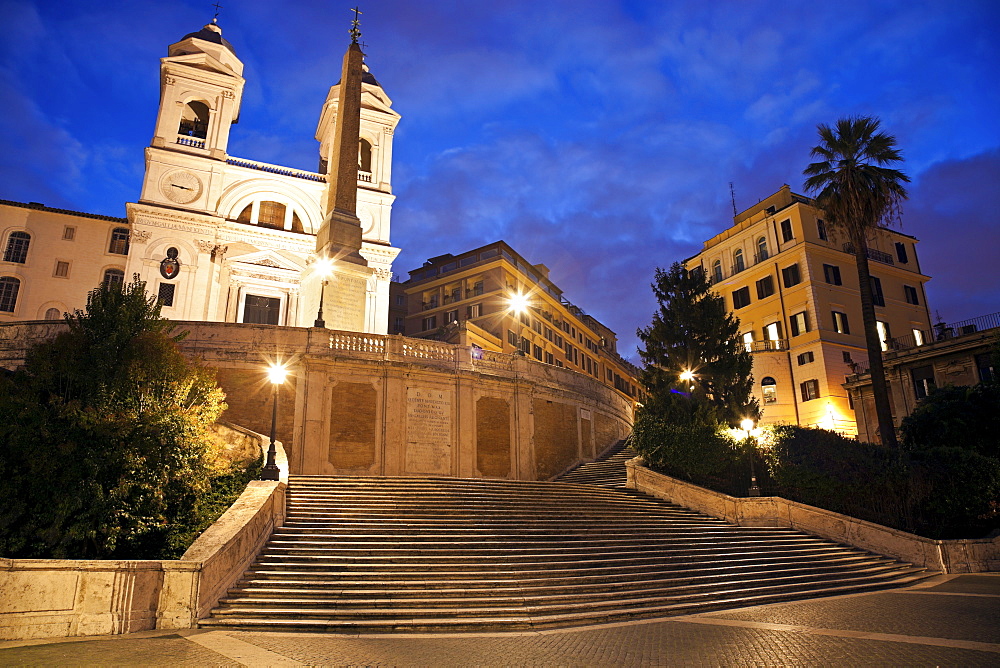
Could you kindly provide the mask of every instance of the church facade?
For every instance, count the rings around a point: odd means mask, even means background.
[[[386,334],[392,263],[399,251],[390,244],[392,139],[400,115],[391,109],[392,102],[361,60],[358,46],[351,78],[355,122],[345,124],[355,143],[337,140],[342,84],[333,85],[321,110],[316,136],[319,143],[319,171],[311,172],[230,156],[227,149],[232,125],[238,121],[244,88],[243,65],[215,22],[169,46],[160,68],[160,102],[152,141],[145,151],[145,173],[138,201],[126,205],[127,218],[88,215],[32,204],[0,201],[0,230],[3,256],[0,260],[0,320],[52,319],[85,305],[87,292],[102,282],[124,281],[136,273],[163,304],[163,315],[175,320],[233,322],[308,327],[320,320],[331,329]],[[349,161],[351,200],[334,201],[335,181]]]

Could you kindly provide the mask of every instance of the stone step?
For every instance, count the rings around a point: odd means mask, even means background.
[[[290,477],[288,516],[247,572],[200,626],[211,628],[365,631],[517,630],[613,621],[896,586],[928,576],[924,570],[785,528],[742,528],[629,490],[617,489],[629,453],[622,452],[576,470],[576,479],[601,480],[605,487],[580,483],[434,478]]]

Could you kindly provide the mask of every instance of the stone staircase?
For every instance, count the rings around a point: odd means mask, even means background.
[[[594,461],[583,464],[557,477],[557,481],[597,485],[607,487],[624,489],[627,481],[625,462],[635,457],[637,453],[624,440],[620,440]]]
[[[506,631],[577,625],[681,614],[905,585],[929,576],[922,569],[790,530],[778,528],[740,528],[634,491],[573,483],[442,478],[292,477],[289,484],[287,517],[248,572],[199,626],[217,628],[351,632]]]

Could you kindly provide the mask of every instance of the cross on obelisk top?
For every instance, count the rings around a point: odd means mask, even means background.
[[[355,15],[352,24],[351,30],[349,31],[352,39],[352,43],[357,44],[361,34],[359,17],[362,13],[358,7],[356,7],[351,10]]]
[[[219,14],[219,10],[224,7],[217,2],[216,2],[212,5],[215,7],[216,11],[214,17],[217,21]]]

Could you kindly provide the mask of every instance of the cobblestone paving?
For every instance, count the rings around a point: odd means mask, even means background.
[[[503,634],[350,636],[226,631],[149,632],[115,637],[43,641],[0,642],[0,666],[114,665],[125,666],[266,666],[293,665],[380,666],[999,666],[1000,656],[1000,575],[969,575],[904,590],[771,605],[655,621],[520,634]]]

